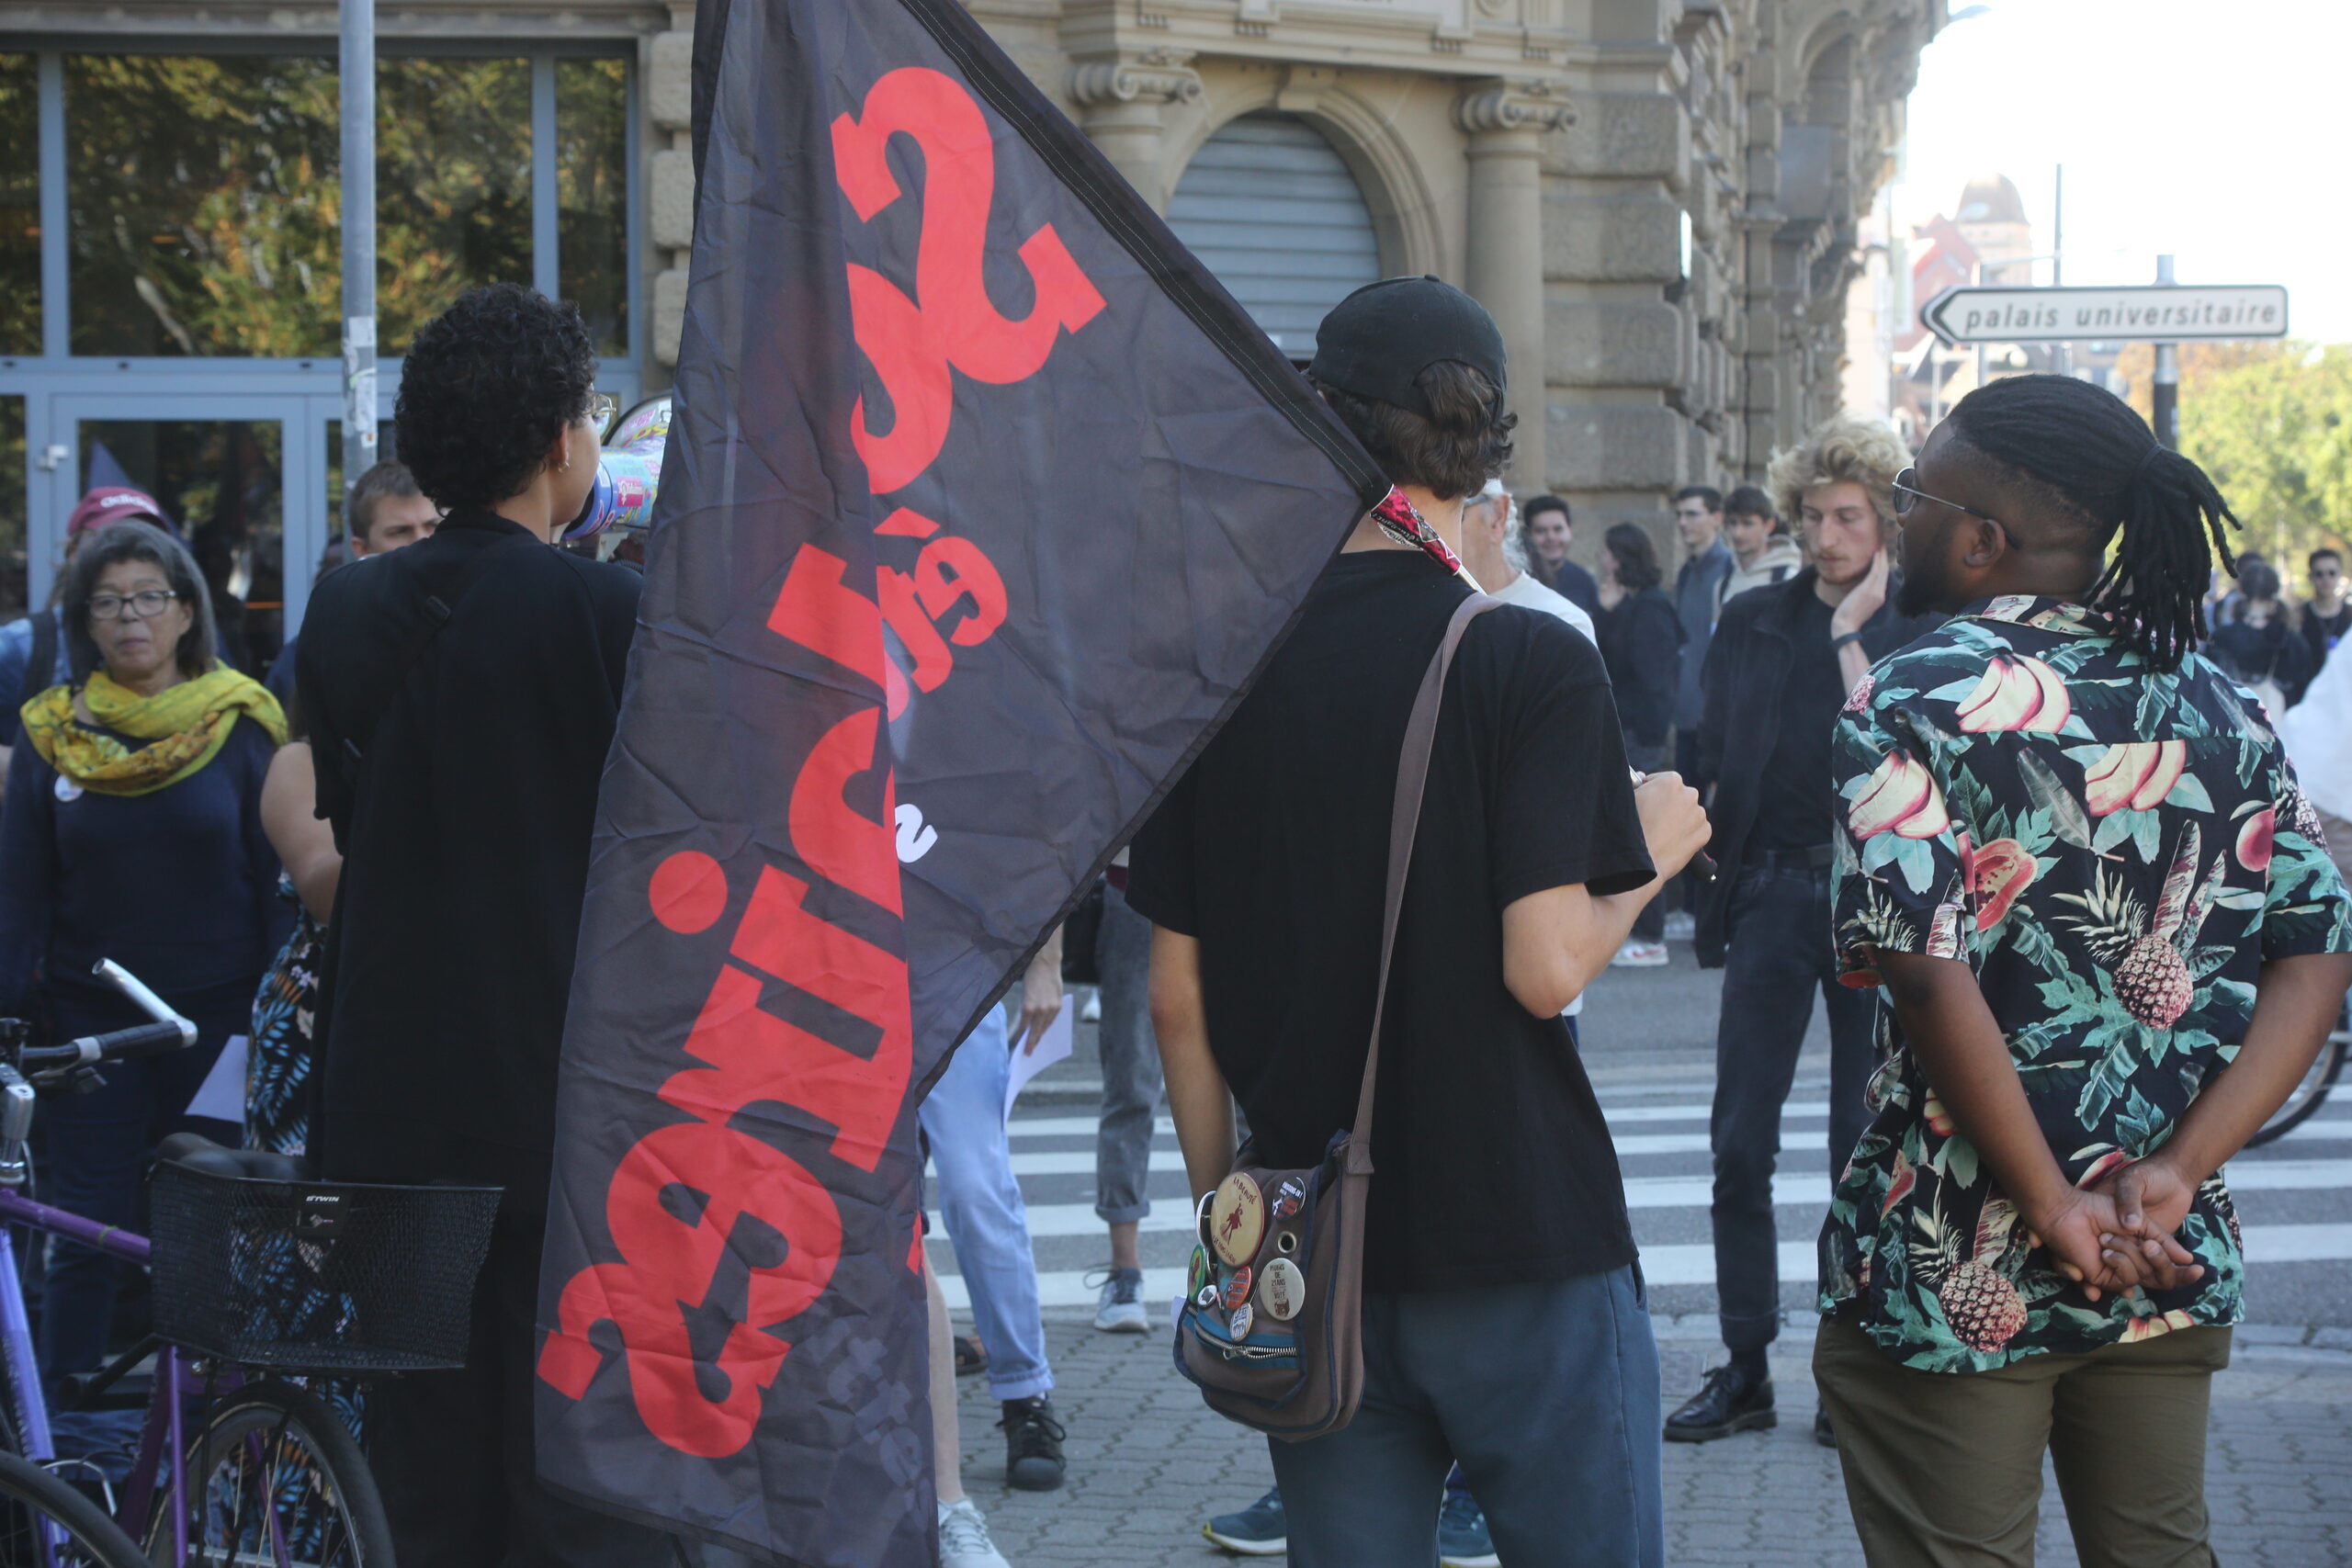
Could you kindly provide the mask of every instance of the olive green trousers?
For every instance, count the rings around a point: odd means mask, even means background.
[[[1852,1515],[1870,1568],[2031,1568],[2046,1451],[2051,1457],[2082,1568],[2212,1568],[2204,1480],[2211,1376],[2228,1363],[2232,1336],[2228,1328],[2195,1327],[2078,1355],[2036,1355],[1996,1370],[1967,1374],[1923,1371],[1902,1366],[1852,1324],[1830,1317],[1820,1323],[1813,1367],[1823,1406],[1834,1424]]]

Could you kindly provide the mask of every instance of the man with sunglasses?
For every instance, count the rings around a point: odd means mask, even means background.
[[[575,308],[506,283],[469,291],[417,333],[405,361],[397,412],[402,460],[443,515],[432,537],[330,573],[312,594],[297,660],[298,694],[313,740],[318,807],[345,858],[322,966],[318,1093],[310,1148],[329,1180],[494,1183],[504,1190],[478,1281],[465,1368],[407,1375],[372,1387],[368,1413],[369,1453],[401,1559],[438,1568],[666,1568],[679,1559],[665,1536],[574,1505],[537,1481],[533,1430],[535,1314],[552,1155],[558,1064],[581,919],[598,784],[612,744],[641,581],[636,571],[549,547],[588,499],[612,402],[594,389],[595,347]]]
[[[1908,458],[1894,433],[1882,425],[1838,420],[1770,461],[1770,485],[1783,515],[1800,519],[1809,566],[1788,580],[1727,600],[1702,669],[1704,707],[1697,739],[1700,776],[1719,781],[1711,810],[1718,877],[1703,888],[1696,934],[1700,964],[1724,968],[1711,1136],[1714,1163],[1712,1213],[1721,1325],[1729,1358],[1665,1424],[1669,1440],[1705,1441],[1777,1424],[1766,1354],[1779,1329],[1781,1308],[1772,1187],[1782,1114],[1818,989],[1826,1007],[1831,1043],[1827,1151],[1833,1178],[1865,1125],[1863,1094],[1872,1058],[1872,998],[1838,985],[1829,919],[1835,823],[1829,783],[1831,737],[1839,711],[1873,660],[1933,628],[1936,617],[1903,618],[1891,604],[1889,554],[1894,515],[1905,509],[1896,473]]]

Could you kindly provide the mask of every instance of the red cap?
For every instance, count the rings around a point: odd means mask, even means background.
[[[92,489],[82,498],[69,517],[66,532],[67,537],[130,518],[143,518],[172,531],[158,502],[144,491],[126,487],[106,486]]]

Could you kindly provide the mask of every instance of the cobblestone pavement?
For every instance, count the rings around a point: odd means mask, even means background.
[[[1056,1564],[1209,1565],[1227,1560],[1199,1536],[1206,1515],[1243,1507],[1271,1483],[1262,1439],[1210,1414],[1170,1367],[1167,1334],[1109,1337],[1092,1331],[1086,1274],[1104,1258],[1103,1231],[1091,1213],[1093,1115],[1100,1081],[1091,1029],[1081,1029],[1079,1054],[1039,1077],[1014,1114],[1014,1158],[1030,1206],[1060,1415],[1069,1430],[1070,1483],[1057,1494],[1016,1494],[1002,1486],[1002,1443],[982,1379],[963,1379],[964,1479],[1014,1568]],[[2274,1568],[2336,1568],[2352,1563],[2352,1160],[2341,1159],[2352,1121],[2332,1105],[2298,1137],[2233,1167],[2249,1230],[2251,1326],[2240,1331],[2236,1364],[2216,1382],[2208,1486],[2221,1562]],[[1705,1108],[1713,1079],[1716,976],[1697,971],[1679,945],[1671,969],[1605,976],[1589,999],[1585,1056],[1617,1138],[1657,1313],[1668,1408],[1694,1387],[1716,1356],[1707,1235]],[[1816,1026],[1791,1100],[1779,1208],[1789,1326],[1773,1361],[1782,1422],[1777,1431],[1666,1450],[1667,1560],[1675,1565],[1860,1565],[1834,1455],[1812,1442],[1810,1253],[1827,1172],[1822,1133],[1826,1045]],[[1164,1304],[1186,1252],[1183,1183],[1171,1135],[1157,1140],[1151,1189],[1156,1211],[1142,1237],[1148,1285]],[[2053,1483],[2048,1485],[2039,1561],[2061,1566],[2076,1562]],[[934,1239],[933,1255],[954,1302],[963,1300],[951,1248]]]
[[[1059,1408],[1069,1429],[1070,1483],[1057,1494],[1014,1493],[1004,1487],[995,1408],[976,1379],[964,1379],[965,1483],[1013,1568],[1208,1568],[1233,1562],[1200,1537],[1205,1516],[1245,1506],[1271,1483],[1261,1440],[1212,1415],[1170,1369],[1166,1336],[1103,1336],[1068,1312],[1047,1327]],[[2343,1568],[2352,1555],[2352,1351],[2242,1344],[2236,1364],[2218,1380],[2210,1452],[2209,1494],[2219,1560],[2233,1568]],[[1779,1429],[1702,1446],[1666,1447],[1668,1562],[1684,1568],[1861,1568],[1834,1455],[1811,1440],[1814,1393],[1805,1359],[1806,1325],[1794,1324],[1773,1364],[1782,1419]],[[1694,1385],[1713,1331],[1711,1319],[1658,1322],[1668,1389]],[[2049,1568],[2072,1568],[2077,1561],[2050,1482],[2038,1561]]]

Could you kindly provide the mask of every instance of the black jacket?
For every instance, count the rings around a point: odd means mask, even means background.
[[[1655,747],[1664,744],[1673,720],[1684,634],[1674,603],[1662,590],[1655,587],[1627,595],[1612,609],[1602,609],[1595,615],[1597,638],[1612,685],[1624,739],[1630,744]]]
[[[1717,877],[1704,887],[1697,919],[1696,950],[1702,966],[1719,967],[1724,962],[1730,900],[1759,804],[1761,781],[1780,728],[1782,696],[1793,658],[1795,626],[1805,599],[1814,593],[1817,574],[1809,567],[1784,582],[1753,590],[1727,600],[1707,653],[1702,673],[1704,710],[1697,739],[1698,784],[1716,785],[1710,813],[1713,832],[1709,852],[1718,867]],[[1895,585],[1890,582],[1887,603],[1863,628],[1862,646],[1873,663],[1942,624],[1942,616],[1903,617],[1894,611]]]
[[[598,788],[615,728],[641,579],[632,570],[557,551],[503,518],[459,511],[429,539],[342,568],[317,585],[299,642],[297,687],[314,745],[319,806],[345,857],[322,977],[320,1096],[312,1132],[322,1171],[334,1179],[422,1181],[453,1179],[502,1182],[529,1212],[544,1204],[553,1134],[557,1069],[581,918]],[[425,639],[427,593],[453,606],[446,625]]]

